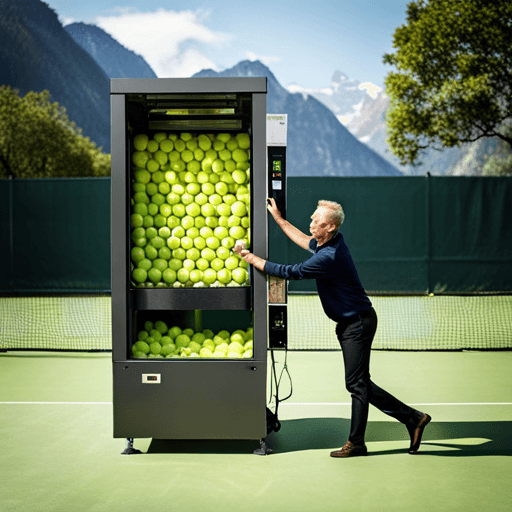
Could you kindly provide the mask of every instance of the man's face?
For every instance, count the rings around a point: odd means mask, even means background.
[[[312,220],[310,224],[310,231],[313,237],[317,240],[324,240],[325,238],[329,238],[336,229],[335,224],[331,221],[327,221],[327,212],[325,208],[318,208],[311,217]]]

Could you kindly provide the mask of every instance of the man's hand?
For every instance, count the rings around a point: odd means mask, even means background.
[[[277,223],[282,216],[277,206],[274,198],[269,198],[267,201],[267,209],[271,214],[276,221]]]
[[[235,246],[234,251],[242,257],[248,264],[252,265],[259,270],[264,271],[266,261],[258,257],[249,251],[245,249],[243,249],[239,246]]]

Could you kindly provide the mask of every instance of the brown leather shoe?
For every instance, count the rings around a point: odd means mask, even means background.
[[[331,452],[331,457],[345,458],[359,456],[365,456],[368,454],[367,449],[365,445],[354,445],[352,442],[348,441],[341,449]]]
[[[424,429],[432,419],[430,415],[424,413],[424,415],[419,422],[415,427],[408,428],[409,433],[411,438],[411,442],[409,450],[409,454],[416,454],[420,446],[423,432]]]

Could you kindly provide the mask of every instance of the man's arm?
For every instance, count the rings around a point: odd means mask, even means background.
[[[270,197],[269,201],[271,202],[267,206],[268,211],[272,214],[273,218],[287,236],[295,243],[304,249],[309,251],[309,242],[313,237],[307,235],[287,221],[281,215],[274,199]]]

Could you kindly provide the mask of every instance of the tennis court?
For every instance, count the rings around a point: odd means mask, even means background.
[[[372,378],[403,400],[432,415],[432,422],[425,431],[419,454],[409,456],[406,428],[371,408],[366,440],[370,456],[351,459],[332,459],[328,453],[344,444],[349,429],[350,397],[344,389],[341,352],[288,352],[288,365],[293,381],[293,396],[278,406],[282,429],[267,438],[275,454],[264,457],[251,454],[256,443],[235,441],[176,441],[136,439],[134,445],[143,455],[123,456],[124,440],[112,438],[112,404],[111,353],[8,352],[0,354],[0,434],[2,439],[0,493],[3,511],[110,511],[114,510],[235,511],[409,511],[419,509],[442,511],[504,511],[510,509],[512,462],[512,351],[411,352],[375,350],[372,355]],[[282,368],[284,353],[277,353],[278,369]],[[280,396],[287,395],[287,382],[283,379]]]

